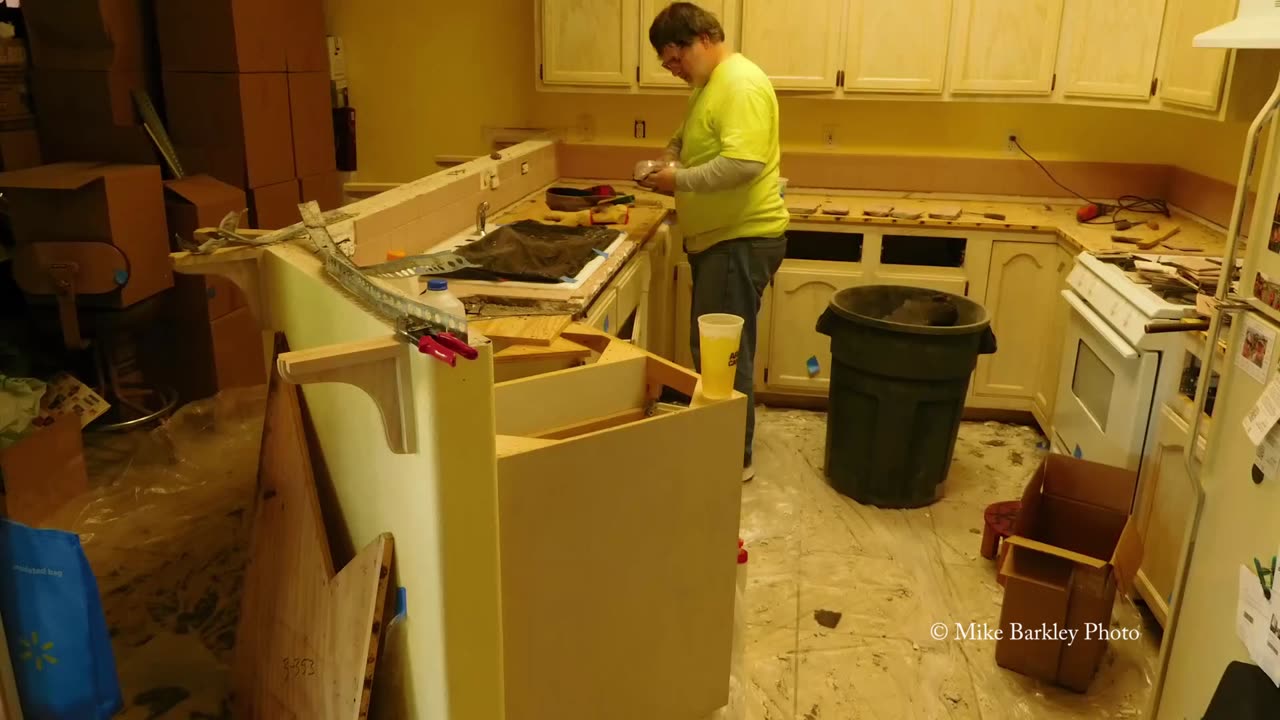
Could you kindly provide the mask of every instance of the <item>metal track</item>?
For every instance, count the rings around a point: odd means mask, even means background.
[[[157,147],[174,178],[180,179],[186,176],[177,153],[176,149],[161,120],[148,93],[141,89],[134,89],[131,94],[146,130]]]
[[[463,269],[478,267],[473,263],[453,252],[441,252],[417,255],[369,266],[360,266],[361,271],[370,276],[405,278],[421,276],[444,274]]]
[[[378,286],[337,247],[329,233],[317,203],[312,201],[299,205],[304,225],[323,258],[326,270],[341,286],[368,304],[377,312],[397,326],[406,319],[418,320],[418,324],[436,332],[451,332],[462,340],[467,341],[467,328],[465,320]]]

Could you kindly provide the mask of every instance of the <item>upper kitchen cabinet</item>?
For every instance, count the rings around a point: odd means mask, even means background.
[[[845,0],[792,0],[788,2],[773,0],[743,0],[741,24],[741,51],[765,71],[777,89],[834,89],[837,85],[844,21]]]
[[[1162,44],[1163,58],[1158,76],[1157,94],[1163,102],[1216,112],[1220,103],[1229,55],[1227,49],[1193,48],[1193,37],[1206,30],[1229,21],[1235,16],[1236,0],[1168,0]]]
[[[944,87],[947,49],[951,22],[952,0],[849,0],[844,89],[857,92],[916,93],[941,93]]]
[[[540,76],[544,84],[619,86],[631,86],[637,68],[638,0],[541,0],[541,55]]]
[[[950,70],[950,89],[956,94],[1002,94],[1049,95],[1053,89],[1055,65],[1064,0],[956,0],[952,36],[954,45]],[[1100,22],[1110,22],[1105,16]]]
[[[1059,63],[1058,80],[1064,96],[1147,101],[1151,97],[1166,0],[1075,0],[1066,5],[1062,38],[1062,56]]]
[[[639,85],[644,86],[685,88],[686,84],[662,67],[657,54],[649,43],[648,34],[649,26],[658,13],[669,4],[669,0],[640,0],[640,20],[638,25],[640,64]],[[734,0],[699,0],[698,5],[714,14],[720,22],[725,34],[726,43],[731,47],[738,48],[738,3]]]

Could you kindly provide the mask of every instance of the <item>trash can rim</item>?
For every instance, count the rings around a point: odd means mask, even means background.
[[[893,284],[873,284],[856,286],[839,290],[832,295],[829,306],[832,312],[845,320],[859,324],[905,334],[932,335],[968,335],[982,333],[990,324],[990,316],[982,305],[966,297],[935,289]],[[916,292],[943,295],[961,304],[966,304],[975,308],[980,312],[983,318],[980,322],[962,325],[946,326],[934,326],[899,323],[855,313],[840,306],[836,301],[842,294],[868,291],[873,288],[904,290]]]

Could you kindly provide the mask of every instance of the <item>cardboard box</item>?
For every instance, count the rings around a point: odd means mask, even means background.
[[[45,162],[53,163],[68,162],[90,162],[145,165],[159,163],[159,154],[144,126],[91,126],[52,122],[39,124],[39,138],[42,156]]]
[[[1000,621],[1002,634],[996,645],[996,662],[1002,667],[1085,693],[1106,650],[1107,640],[1102,631],[1109,630],[1113,604],[1118,587],[1128,591],[1143,556],[1142,542],[1130,513],[1137,482],[1137,473],[1050,453],[1025,489],[1014,535],[1006,540],[1008,549],[1000,571],[1007,579]]]
[[[89,490],[88,477],[84,456],[81,426],[74,414],[53,416],[51,425],[37,428],[13,445],[0,451],[0,496],[4,516],[28,525],[37,526],[46,518],[68,501]]]
[[[165,72],[164,84],[168,129],[188,173],[205,173],[243,189],[267,186],[295,178],[288,80],[283,73],[232,74]]]
[[[7,171],[34,167],[42,164],[38,134],[33,130],[17,130],[13,131],[0,132],[0,170]]]
[[[195,230],[207,227],[217,227],[227,214],[247,209],[246,194],[238,188],[206,175],[194,175],[185,178],[165,181],[165,207],[168,224],[168,236],[171,240],[177,235],[188,241],[193,241]]]
[[[336,171],[298,179],[300,191],[300,202],[316,201],[323,211],[333,210],[346,205],[341,172]]]
[[[286,58],[293,20],[287,16],[285,0],[161,0],[155,4],[162,67],[165,72],[211,72],[234,73],[283,72],[288,69]]]
[[[20,69],[0,68],[0,121],[8,122],[21,121],[30,122],[33,116],[30,94],[25,71]]]
[[[302,178],[318,175],[336,170],[336,155],[328,79],[325,72],[293,73],[288,74],[294,158],[296,177]]]
[[[38,1],[23,3],[22,8],[34,67],[55,70],[146,70],[152,66],[151,49],[153,42],[152,19],[142,0],[63,0],[54,2]],[[165,6],[171,0],[162,0],[158,5]]]
[[[101,242],[113,245],[127,260],[128,271],[115,292],[97,300],[110,307],[128,307],[173,285],[168,239],[165,234],[163,191],[158,166],[116,165],[97,163],[64,163],[0,173],[0,186],[10,203],[9,215],[15,239],[21,244],[75,242],[88,245]],[[88,274],[100,269],[89,265],[81,270]]]
[[[217,386],[220,390],[233,387],[250,387],[263,384],[267,381],[264,362],[262,333],[249,308],[243,307],[210,323],[214,363]]]
[[[139,71],[63,71],[38,69],[32,72],[32,92],[36,112],[42,123],[78,126],[137,126],[142,122],[136,111],[132,95],[133,90],[143,90],[156,97],[155,89],[151,86],[146,73]]]
[[[28,55],[25,40],[14,37],[0,38],[0,68],[24,70],[28,67]]]
[[[225,382],[252,384],[256,377],[242,361],[232,356],[229,349],[243,346],[256,337],[261,344],[261,336],[256,327],[249,328],[251,317],[242,291],[223,276],[178,274],[164,304],[163,317],[142,340],[144,349],[139,359],[145,378],[175,388],[182,403],[209,397],[219,391],[219,377],[214,350],[214,323],[239,311],[244,311],[239,317],[227,323],[217,325],[220,346],[227,356],[221,373]]]
[[[300,222],[301,218],[298,207],[300,203],[299,186],[296,180],[289,181],[251,190],[249,194],[252,226],[259,229],[279,229]]]
[[[285,28],[286,58],[288,72],[327,72],[329,68],[328,51],[326,37],[324,9],[322,0],[283,0],[289,19]]]

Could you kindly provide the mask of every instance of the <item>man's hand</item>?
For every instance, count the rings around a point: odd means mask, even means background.
[[[639,184],[653,189],[664,194],[674,194],[676,182],[676,169],[672,167],[665,167],[646,176]]]

